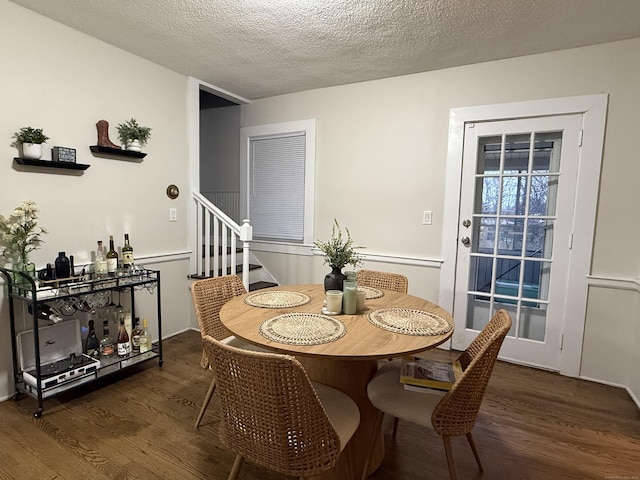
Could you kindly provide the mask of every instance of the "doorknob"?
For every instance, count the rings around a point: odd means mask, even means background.
[[[469,219],[465,219],[462,224],[463,224],[464,227],[469,228],[471,224],[471,221]]]
[[[471,241],[469,237],[467,236],[463,237],[462,237],[461,241],[463,245],[468,246],[471,244]]]

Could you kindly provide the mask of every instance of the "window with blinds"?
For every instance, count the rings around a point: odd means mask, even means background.
[[[249,210],[254,239],[258,240],[303,243],[305,239],[305,180],[306,158],[306,131],[299,131],[269,135],[252,137],[249,141]]]

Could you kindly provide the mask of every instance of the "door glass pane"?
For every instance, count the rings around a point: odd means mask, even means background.
[[[532,218],[530,218],[527,223],[527,243],[525,251],[526,257],[551,258],[552,254],[553,232],[554,220],[547,220]]]
[[[535,133],[535,149],[534,156],[533,173],[559,173],[561,144],[562,141],[561,132],[549,132],[547,133]]]
[[[554,216],[556,207],[555,196],[557,191],[558,175],[535,175],[531,177],[531,189],[529,198],[530,204],[529,209],[530,215],[537,216]]]
[[[493,266],[493,257],[484,257],[472,256],[470,260],[471,267],[470,272],[469,291],[491,293]]]
[[[526,212],[527,199],[528,189],[527,191],[528,179],[526,176],[504,176],[502,179],[502,195],[500,203],[500,213],[506,215],[524,215]]]
[[[518,256],[522,255],[522,242],[524,230],[524,218],[513,218],[509,217],[499,219],[498,244],[498,249],[497,253],[500,255],[507,255]]]
[[[529,170],[529,165],[531,138],[531,134],[526,134],[524,135],[510,135],[506,137],[504,153],[504,166],[503,173],[508,174],[516,174],[526,172]]]
[[[548,300],[549,296],[549,277],[551,266],[551,262],[525,261],[524,277],[523,284],[523,297],[544,300]],[[531,303],[530,306],[534,306],[538,307],[542,304],[535,304]]]
[[[495,286],[496,302],[502,303],[513,304],[517,303],[519,295],[520,274],[521,262],[520,260],[505,258],[498,258],[496,261],[496,273],[497,271]],[[502,298],[504,297],[514,297],[512,298]]]
[[[500,170],[500,164],[502,145],[502,136],[480,137],[478,144],[478,151],[476,167],[476,174],[497,174]]]
[[[498,203],[500,192],[500,177],[494,176],[490,177],[479,177],[477,180],[477,188],[479,188],[481,192],[481,213],[486,214],[497,214],[498,210]]]
[[[476,240],[473,244],[473,251],[476,253],[493,253],[495,248],[496,230],[496,219],[493,217],[480,217],[477,221],[478,227],[476,232],[473,233]]]

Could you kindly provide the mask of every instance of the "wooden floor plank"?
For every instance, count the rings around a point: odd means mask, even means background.
[[[122,376],[99,387],[91,386],[45,401],[43,418],[32,417],[37,405],[34,399],[9,400],[0,404],[0,480],[151,479],[201,480],[226,479],[235,456],[223,447],[218,439],[219,401],[215,395],[199,429],[192,427],[211,379],[211,372],[200,369],[201,341],[198,332],[186,332],[164,342],[164,367],[149,363],[138,368],[136,375]],[[498,362],[492,376],[473,435],[486,470],[480,474],[465,438],[453,438],[452,443],[459,479],[512,480],[640,479],[640,412],[624,390],[565,377],[549,372]],[[383,464],[369,479],[376,480],[448,479],[448,472],[441,439],[431,431],[401,421],[396,440],[391,437],[391,418],[384,418],[386,455]],[[290,479],[246,462],[239,477],[243,480]]]

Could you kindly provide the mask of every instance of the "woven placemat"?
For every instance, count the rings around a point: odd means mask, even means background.
[[[384,294],[382,291],[376,288],[365,286],[357,286],[358,290],[361,290],[365,292],[365,299],[374,299],[382,297]]]
[[[260,325],[259,332],[262,336],[270,340],[285,344],[296,345],[317,345],[332,342],[342,337],[346,332],[346,328],[344,324],[338,320],[325,315],[310,313],[287,313],[267,320]]]
[[[388,308],[374,311],[368,314],[368,319],[373,325],[392,332],[409,335],[434,335],[443,335],[450,331],[453,327],[450,321],[434,313],[418,310],[399,308]]]
[[[287,308],[300,306],[310,302],[310,297],[302,292],[284,291],[257,292],[246,297],[245,296],[244,302],[250,306],[266,308]]]

